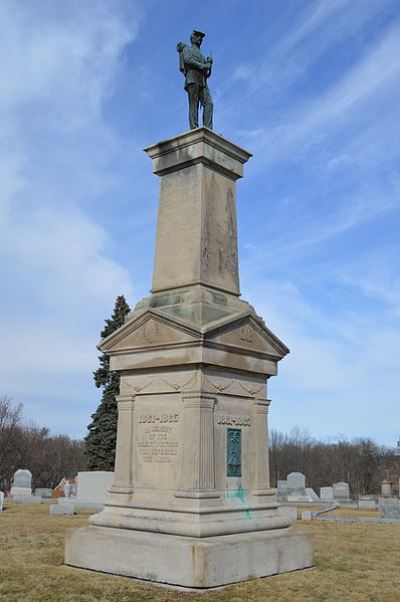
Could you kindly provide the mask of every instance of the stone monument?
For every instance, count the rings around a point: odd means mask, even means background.
[[[332,487],[334,500],[340,503],[347,503],[351,502],[350,492],[350,488],[348,482],[337,482],[339,483],[334,483]]]
[[[386,479],[382,481],[381,486],[381,496],[384,497],[392,497],[393,491],[393,483]]]
[[[82,508],[84,503],[87,503],[89,508],[91,503],[95,507],[102,507],[105,501],[107,491],[111,486],[114,480],[114,473],[109,471],[80,471],[77,476],[76,505],[77,507],[81,506]]]
[[[155,261],[151,296],[139,302],[122,327],[100,343],[101,350],[110,355],[110,368],[121,374],[115,476],[104,510],[91,518],[89,527],[70,532],[67,537],[65,562],[69,565],[192,588],[208,588],[312,566],[311,536],[290,530],[291,520],[279,514],[275,492],[269,483],[267,414],[270,402],[267,396],[267,380],[277,373],[277,364],[289,350],[269,329],[248,303],[240,299],[236,223],[236,182],[251,154],[204,126],[146,148],[153,165],[153,172],[161,178]]]
[[[331,487],[326,486],[320,488],[320,498],[321,502],[334,502],[335,500],[333,494],[333,488]]]
[[[18,469],[14,474],[13,480],[13,484],[11,488],[11,496],[31,496],[32,492],[31,485],[32,477],[32,473],[27,469]]]

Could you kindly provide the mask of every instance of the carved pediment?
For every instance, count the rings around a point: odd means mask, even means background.
[[[264,354],[281,359],[289,352],[288,348],[266,327],[257,321],[251,316],[247,317],[227,325],[207,335],[207,339],[214,342],[225,346],[232,347]]]
[[[195,334],[182,329],[172,321],[168,323],[165,319],[158,316],[153,312],[147,312],[139,318],[128,322],[102,342],[99,346],[102,351],[111,354],[114,352],[136,350],[161,346],[162,347],[166,346],[193,342],[197,338]]]

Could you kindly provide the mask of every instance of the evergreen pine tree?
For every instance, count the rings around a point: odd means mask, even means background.
[[[101,365],[93,374],[96,387],[103,389],[102,398],[96,410],[91,416],[92,420],[88,427],[89,432],[85,439],[85,451],[88,470],[114,471],[117,427],[117,408],[116,395],[118,395],[120,379],[119,374],[110,370],[109,358],[105,353],[98,357]],[[111,318],[105,321],[105,326],[101,333],[102,339],[108,336],[124,324],[125,317],[130,310],[124,296],[118,296],[116,300],[114,310]]]

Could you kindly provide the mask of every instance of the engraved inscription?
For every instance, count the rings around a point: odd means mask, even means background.
[[[137,446],[138,452],[144,463],[170,463],[177,454],[179,443],[176,436],[174,425],[166,425],[154,424],[152,420],[147,420],[149,415],[151,419],[157,415],[144,414],[139,417],[147,419],[138,421],[142,423],[148,423],[142,429],[139,435]],[[165,419],[164,422],[169,422],[176,423],[179,419],[179,414],[175,413],[166,413],[159,416]],[[171,421],[164,418],[172,416]]]
[[[140,414],[138,421],[140,423],[175,423],[179,421],[179,414],[177,413],[170,412],[168,413],[146,414]]]
[[[217,423],[223,425],[246,426],[251,426],[251,418],[248,416],[238,416],[224,415],[222,414],[217,416]]]

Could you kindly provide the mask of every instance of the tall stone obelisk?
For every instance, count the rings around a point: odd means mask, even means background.
[[[121,374],[115,478],[104,510],[90,518],[91,526],[69,533],[66,545],[66,564],[192,588],[206,588],[307,567],[313,563],[310,536],[290,530],[290,521],[279,514],[275,491],[270,488],[268,461],[268,417],[267,379],[277,373],[277,364],[289,350],[269,329],[248,303],[240,299],[238,268],[236,210],[236,180],[243,176],[243,165],[251,156],[248,152],[203,126],[145,149],[161,182],[152,295],[137,304],[122,327],[102,342],[100,349],[110,355],[110,367]]]

